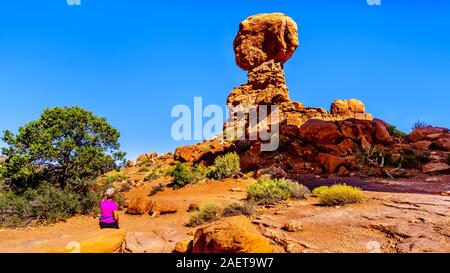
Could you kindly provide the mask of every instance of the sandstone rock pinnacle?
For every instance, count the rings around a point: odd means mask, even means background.
[[[305,107],[301,103],[292,101],[289,96],[289,90],[287,86],[283,69],[283,64],[290,59],[299,45],[298,28],[294,20],[288,16],[281,13],[261,14],[251,16],[242,22],[234,42],[236,62],[239,67],[248,71],[248,82],[236,88],[228,95],[227,105],[231,107],[242,106],[244,109],[262,105],[278,105],[281,113],[281,124],[300,126],[310,119],[317,119],[329,121],[343,120],[352,118],[371,121],[373,117],[365,112],[365,106],[361,101],[353,99],[349,100],[336,100],[331,106],[330,112],[322,108]]]

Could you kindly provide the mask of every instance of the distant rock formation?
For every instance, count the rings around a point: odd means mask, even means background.
[[[281,122],[290,125],[300,126],[310,119],[318,119],[331,121],[344,120],[350,118],[366,120],[374,119],[370,114],[366,114],[364,104],[356,99],[346,100],[336,100],[331,107],[331,113],[322,108],[316,108],[306,107],[299,102],[291,101],[286,83],[283,66],[292,56],[299,45],[297,24],[289,17],[281,13],[263,14],[251,16],[242,22],[234,42],[236,62],[239,67],[248,71],[248,82],[232,90],[227,100],[227,105],[231,107],[242,106],[247,109],[252,106],[267,105],[279,105],[281,114]]]
[[[281,13],[253,15],[241,23],[234,45],[236,62],[239,67],[248,71],[248,82],[231,91],[226,103],[233,112],[223,129],[235,129],[243,124],[232,115],[242,114],[245,133],[252,137],[254,127],[248,125],[248,111],[265,105],[275,105],[279,107],[279,145],[276,151],[267,152],[262,150],[263,140],[250,138],[227,141],[215,139],[191,146],[179,147],[175,153],[174,160],[191,164],[212,164],[217,156],[236,151],[240,157],[241,168],[244,172],[255,171],[257,176],[267,174],[278,177],[289,177],[306,174],[347,176],[354,175],[358,172],[391,177],[396,177],[413,175],[418,168],[427,173],[446,173],[450,171],[449,160],[450,144],[449,129],[430,127],[417,129],[405,138],[398,133],[393,126],[366,113],[366,106],[358,99],[335,100],[328,111],[322,108],[305,107],[302,103],[291,101],[286,83],[283,66],[292,56],[299,45],[297,25],[292,19]],[[263,121],[258,120],[259,125],[268,125],[267,118]],[[412,170],[409,174],[406,169]]]

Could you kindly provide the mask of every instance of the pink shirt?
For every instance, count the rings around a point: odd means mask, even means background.
[[[101,213],[100,222],[107,223],[114,223],[115,221],[113,215],[114,215],[113,212],[118,210],[119,209],[117,204],[114,201],[110,200],[105,200],[100,203],[100,207]]]

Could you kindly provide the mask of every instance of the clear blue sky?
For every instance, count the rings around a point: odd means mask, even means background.
[[[170,130],[174,120],[170,115],[172,107],[177,104],[193,105],[193,96],[203,96],[204,103],[224,105],[226,97],[233,88],[246,81],[246,73],[235,66],[232,45],[240,21],[253,14],[265,12],[283,12],[294,18],[299,24],[301,45],[292,59],[285,65],[288,84],[292,98],[309,106],[320,106],[328,109],[331,102],[338,98],[357,98],[364,101],[369,112],[407,132],[417,119],[436,125],[450,127],[449,105],[450,94],[450,5],[448,1],[383,0],[380,7],[367,6],[366,0],[303,1],[299,0],[186,0],[182,1],[114,0],[81,0],[81,6],[68,6],[65,0],[2,0],[0,6],[0,131],[7,129],[16,131],[19,126],[37,118],[45,107],[79,105],[105,118],[121,131],[122,148],[133,159],[142,152],[167,152],[182,144],[171,139]]]

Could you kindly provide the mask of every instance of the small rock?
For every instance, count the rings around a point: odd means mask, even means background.
[[[238,187],[234,188],[230,188],[232,189],[229,191],[234,192],[243,192],[242,188]]]
[[[441,182],[442,180],[441,178],[437,177],[428,177],[430,178],[426,178],[426,182]]]
[[[184,241],[177,242],[175,248],[174,252],[183,254],[190,253],[192,252],[192,248],[194,236],[189,236],[189,237],[183,240]]]
[[[441,172],[448,171],[450,170],[450,166],[448,164],[444,163],[429,163],[423,166],[423,171],[424,173],[428,173]]]
[[[300,224],[296,222],[290,222],[285,224],[284,224],[282,228],[282,230],[284,230],[290,232],[298,232],[302,230],[302,228]]]

